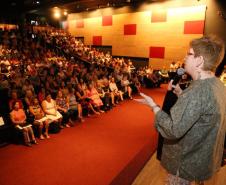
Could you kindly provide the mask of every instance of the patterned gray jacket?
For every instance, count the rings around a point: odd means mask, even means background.
[[[175,105],[171,108],[170,115],[166,114],[164,111],[160,111],[156,114],[155,121],[155,125],[157,129],[165,139],[163,147],[162,159],[161,163],[168,172],[175,175],[179,173],[179,176],[190,181],[197,180],[205,180],[209,178],[220,168],[223,152],[226,129],[226,89],[221,81],[215,77],[213,78],[193,81],[191,84],[179,97]]]

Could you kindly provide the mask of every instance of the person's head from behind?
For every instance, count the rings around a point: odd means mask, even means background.
[[[204,71],[215,72],[216,68],[222,60],[224,56],[225,51],[225,47],[223,41],[215,36],[211,35],[212,36],[204,36],[200,38],[192,40],[190,43],[190,47],[189,51],[185,60],[185,69],[187,73],[192,75],[196,72],[200,72],[200,70]]]
[[[12,91],[11,96],[12,99],[16,100],[17,98],[17,91],[13,90],[15,91]]]

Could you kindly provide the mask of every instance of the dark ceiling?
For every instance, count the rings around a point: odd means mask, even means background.
[[[48,9],[56,6],[62,8],[66,9],[70,12],[79,12],[87,10],[96,9],[99,7],[101,8],[109,6],[120,6],[131,5],[136,3],[145,2],[142,0],[23,0],[25,1],[19,0],[6,0],[0,2],[0,8],[1,14],[18,13],[33,13],[42,14],[42,12],[48,10]],[[148,0],[149,2],[154,1],[164,1],[162,0]]]
[[[1,0],[0,3],[0,22],[15,23],[24,19],[23,16],[29,17],[42,16],[46,17],[50,16],[49,10],[54,7],[58,7],[61,9],[65,9],[69,13],[74,13],[78,12],[94,10],[98,8],[115,7],[119,7],[128,5],[130,6],[134,6],[140,3],[145,2],[145,0],[23,0]],[[148,2],[165,1],[167,0],[146,0]]]
[[[153,2],[170,1],[168,0],[1,0],[0,3],[0,22],[17,22],[20,17],[20,20],[23,15],[27,14],[35,16],[49,16],[49,10],[54,7],[58,7],[62,9],[64,9],[68,11],[68,13],[73,13],[93,10],[99,8],[104,8],[109,6],[112,7],[119,7],[128,5],[129,6],[136,6],[140,3],[147,2]],[[225,0],[214,0],[216,1],[222,5],[225,6],[226,2]]]

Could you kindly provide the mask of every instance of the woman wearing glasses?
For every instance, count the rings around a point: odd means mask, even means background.
[[[155,114],[155,125],[160,134],[170,142],[164,142],[161,162],[163,166],[169,173],[168,180],[168,184],[180,185],[182,184],[189,185],[193,180],[198,184],[203,184],[204,181],[212,177],[220,168],[223,152],[226,127],[226,90],[223,84],[214,74],[216,67],[222,60],[225,50],[225,46],[221,40],[213,36],[204,36],[204,37],[192,40],[190,43],[190,47],[186,57],[185,58],[185,71],[191,76],[193,80],[188,88],[183,91],[180,88],[178,84],[174,90],[174,93],[178,94],[178,99],[174,106],[170,109],[170,115],[161,110],[153,100],[152,98],[141,93],[144,99],[137,100],[150,106]]]

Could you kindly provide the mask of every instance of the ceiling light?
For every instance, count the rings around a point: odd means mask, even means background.
[[[68,11],[67,13],[66,9],[63,13],[65,16],[68,15]]]
[[[60,18],[60,16],[61,16],[59,12],[55,12],[54,15],[55,18]]]

